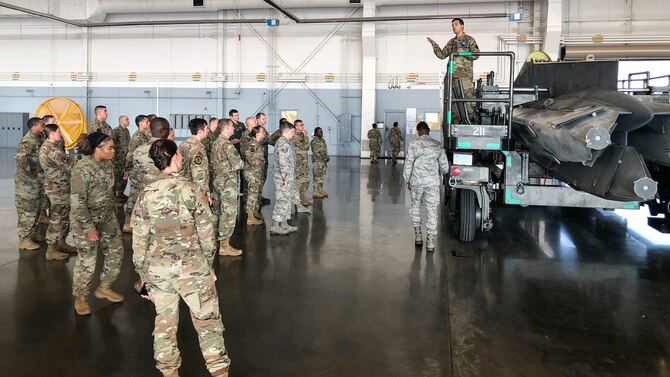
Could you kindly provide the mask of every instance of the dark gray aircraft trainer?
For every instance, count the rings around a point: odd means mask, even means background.
[[[585,61],[581,62],[526,62],[510,88],[501,88],[494,84],[493,72],[477,83],[474,114],[467,114],[459,81],[452,81],[450,72],[445,79],[444,104],[444,125],[445,147],[452,163],[447,200],[459,238],[464,241],[474,240],[477,231],[486,231],[492,228],[492,204],[531,206],[535,205],[598,208],[639,208],[641,203],[649,205],[652,214],[663,213],[669,218],[670,182],[670,114],[666,86],[664,97],[633,95],[617,91],[618,61]],[[508,53],[479,53],[480,56],[508,56],[512,67],[514,54]],[[452,123],[452,119],[465,119],[457,124]],[[664,103],[652,102],[660,98]],[[510,78],[515,75],[510,68]]]

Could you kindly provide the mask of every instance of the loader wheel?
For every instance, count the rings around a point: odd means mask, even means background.
[[[458,239],[465,242],[469,242],[474,241],[477,228],[477,215],[478,207],[476,201],[476,197],[474,192],[470,190],[459,190],[458,200],[457,231]]]

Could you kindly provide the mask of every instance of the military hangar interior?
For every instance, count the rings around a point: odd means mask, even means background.
[[[123,262],[114,289],[126,298],[120,305],[91,297],[91,315],[75,315],[72,292],[75,255],[66,260],[45,260],[45,243],[37,250],[18,250],[14,157],[29,117],[53,111],[72,140],[95,118],[94,107],[106,105],[113,128],[119,115],[156,114],[169,120],[179,144],[190,136],[188,125],[193,118],[227,118],[229,109],[238,109],[242,119],[264,111],[269,132],[277,131],[280,118],[302,119],[310,136],[321,126],[331,159],[324,184],[329,198],[313,198],[312,214],[298,213],[291,222],[299,231],[284,237],[271,235],[269,225],[248,226],[240,213],[230,243],[244,250],[243,256],[213,259],[231,376],[670,376],[670,359],[667,300],[670,293],[670,180],[670,103],[670,8],[665,0],[588,0],[498,1],[473,0],[10,0],[0,2],[0,172],[2,227],[0,254],[0,368],[2,376],[158,376],[153,349],[154,306],[135,292],[132,235],[125,233]],[[434,253],[415,245],[402,159],[421,121],[428,123],[432,137],[442,143],[452,166],[442,182]],[[208,376],[185,302],[181,303],[178,340],[182,358],[180,376]],[[463,50],[440,61],[427,39],[431,37],[441,49],[453,37],[452,18],[462,18],[465,32],[476,40],[480,53]],[[470,107],[463,102],[463,80],[454,80],[453,60],[478,57],[473,64],[474,93]],[[392,163],[388,132],[397,121],[404,137],[398,164]],[[371,164],[369,132],[375,122],[383,137],[379,162]],[[260,211],[269,220],[276,200],[271,178],[262,191],[272,201]],[[66,98],[68,106],[56,108],[58,98]]]

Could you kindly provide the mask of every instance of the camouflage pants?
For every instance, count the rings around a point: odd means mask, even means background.
[[[314,190],[323,189],[323,184],[327,169],[327,163],[324,161],[312,159],[313,170],[313,174]]]
[[[171,282],[168,287],[161,284],[155,286],[149,281],[149,295],[155,306],[156,314],[154,332],[154,355],[157,369],[166,374],[178,369],[182,363],[177,343],[177,334],[179,319],[179,302],[181,296],[190,309],[191,319],[197,333],[202,354],[209,372],[213,373],[224,368],[229,368],[230,362],[225,346],[223,336],[224,327],[221,320],[218,297],[213,279],[208,274],[204,276],[186,276],[178,275],[172,276]]]
[[[70,228],[69,216],[70,208],[69,195],[67,194],[47,193],[51,203],[50,210],[50,221],[47,228],[46,239],[47,244],[51,245],[56,243],[60,240],[65,240]]]
[[[130,182],[130,188],[129,197],[126,204],[126,218],[131,218],[134,207],[142,187],[138,180],[131,177]]]
[[[259,211],[259,202],[262,190],[263,184],[263,170],[257,170],[255,171],[251,170],[245,170],[244,172],[246,186],[245,189],[246,205],[246,209],[247,213],[250,213]]]
[[[218,182],[214,182],[213,189],[213,212],[218,216],[218,225],[217,240],[225,240],[230,238],[234,230],[237,216],[238,196],[238,188],[239,184],[237,179],[227,179],[223,178],[223,183]]]
[[[473,94],[473,81],[471,77],[467,78],[460,78],[462,84],[464,89],[465,98],[472,98]],[[458,116],[458,112],[455,103],[452,103],[452,112],[453,116],[452,118],[452,122],[457,124],[462,122],[461,121]],[[471,103],[466,103],[466,107],[469,115],[472,119],[473,113],[473,108]],[[454,86],[457,79],[458,78],[454,78],[452,82]]]
[[[379,144],[374,144],[370,143],[369,148],[370,146],[370,159],[374,161],[375,160],[377,160],[378,156],[379,156],[381,147]]]
[[[291,217],[293,204],[295,204],[297,190],[294,189],[294,183],[290,180],[287,188],[282,186],[283,182],[280,177],[273,177],[275,188],[275,192],[276,200],[272,215],[273,221],[281,222],[286,221]]]
[[[99,233],[99,241],[92,241],[88,239],[86,233],[80,226],[73,224],[72,229],[75,245],[78,251],[78,255],[73,272],[73,295],[76,297],[85,297],[89,295],[92,277],[96,266],[98,247],[99,243],[104,257],[104,262],[102,272],[100,276],[101,282],[110,283],[114,282],[119,275],[123,254],[123,244],[119,226],[114,215],[108,221],[96,224],[96,228]]]
[[[440,186],[430,186],[428,187],[412,187],[410,193],[411,201],[410,214],[413,226],[415,227],[421,227],[421,209],[422,201],[426,206],[427,217],[426,232],[429,235],[437,235],[437,212],[440,201]]]
[[[117,197],[124,192],[127,185],[128,179],[123,179],[125,166],[124,161],[115,161],[113,166],[114,174],[114,193]]]
[[[43,184],[37,179],[29,179],[31,180],[17,178],[15,181],[15,204],[17,211],[18,218],[17,231],[19,240],[24,240],[29,238],[38,230],[38,224],[37,222],[43,195]]]
[[[297,189],[299,193],[305,193],[309,186],[310,181],[309,172],[309,167],[307,155],[296,155],[295,174],[295,182]]]
[[[393,144],[391,145],[392,149],[392,156],[394,159],[398,156],[400,152],[401,146],[400,144]]]
[[[41,213],[51,208],[51,204],[48,196],[43,192],[40,204],[40,213]],[[51,213],[49,213],[49,216],[51,216]]]

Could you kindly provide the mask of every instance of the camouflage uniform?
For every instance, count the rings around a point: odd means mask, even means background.
[[[125,170],[130,138],[131,140],[129,129],[119,126],[113,130],[113,138],[115,149],[115,155],[113,160],[115,183],[114,193],[118,198],[125,190],[128,180],[123,178]]]
[[[208,157],[209,158],[211,159],[211,147],[218,137],[214,132],[210,131],[207,135],[207,136],[202,142]]]
[[[244,165],[237,151],[230,140],[221,136],[216,140],[212,146],[210,165],[210,169],[212,172],[212,183],[213,203],[214,213],[219,217],[218,234],[218,240],[225,240],[229,239],[234,230],[237,213],[237,203],[239,182],[237,170],[242,169]]]
[[[392,127],[390,131],[388,136],[392,149],[392,157],[394,161],[395,161],[400,151],[401,145],[403,139],[402,134],[399,127]]]
[[[176,371],[182,363],[177,343],[177,333],[179,321],[180,296],[189,307],[192,321],[198,335],[201,351],[209,371],[213,373],[229,367],[230,363],[222,334],[224,330],[219,309],[218,295],[210,271],[216,249],[213,237],[213,217],[206,198],[194,183],[176,173],[161,174],[140,193],[132,218],[133,238],[133,262],[142,279],[147,283],[148,293],[156,308],[154,335],[154,353],[157,369],[166,374]]]
[[[376,162],[377,158],[380,153],[382,143],[382,139],[380,131],[374,128],[369,130],[367,136],[369,140],[370,158],[372,162]]]
[[[428,135],[422,135],[409,144],[405,161],[403,176],[406,182],[411,185],[410,195],[411,199],[410,216],[415,228],[421,228],[421,206],[422,200],[426,203],[427,217],[427,235],[437,235],[437,211],[440,200],[440,193],[441,175],[448,174],[449,164],[446,155],[440,143]]]
[[[40,142],[37,136],[29,131],[21,140],[16,149],[15,156],[16,163],[15,184],[15,205],[17,210],[18,218],[17,233],[20,240],[29,239],[37,230],[38,226],[37,221],[43,194],[43,184],[41,180],[43,175],[43,171],[39,162],[39,149]]]
[[[64,240],[69,232],[70,225],[69,221],[70,205],[70,184],[72,165],[69,161],[62,147],[47,139],[40,148],[39,159],[41,167],[44,169],[44,189],[47,196],[49,197],[51,205],[50,210],[50,220],[47,231],[46,240],[48,244],[55,244],[60,240]]]
[[[115,213],[115,203],[113,190],[114,184],[113,167],[111,161],[96,162],[91,156],[86,156],[73,167],[71,175],[71,188],[70,201],[71,205],[70,222],[76,246],[79,254],[73,272],[73,296],[78,297],[86,297],[90,290],[92,276],[95,269],[99,242],[105,258],[100,278],[101,282],[110,284],[115,281],[119,273],[123,255],[123,244],[120,230]],[[87,233],[95,228],[99,234],[99,241],[88,240]]]
[[[265,160],[263,147],[255,138],[251,138],[246,148],[244,158],[245,162],[244,174],[246,186],[245,188],[247,195],[246,209],[247,213],[254,213],[259,211],[259,204],[260,196],[264,182],[263,177],[263,171],[266,160]]]
[[[310,181],[309,172],[308,153],[310,145],[308,136],[302,132],[297,131],[294,137],[292,140],[295,146],[296,155],[295,164],[295,179],[296,187],[302,196],[308,189]]]
[[[151,144],[159,138],[152,138],[147,139],[149,140],[133,149],[132,140],[129,148],[129,154],[127,163],[127,167],[131,183],[131,191],[126,206],[126,219],[129,219],[131,215],[138,196],[144,186],[148,183],[145,175],[149,175],[149,179],[155,178],[159,172],[148,154]],[[132,150],[132,155],[130,153],[131,148]]]
[[[113,137],[113,130],[111,126],[105,121],[101,121],[96,118],[92,122],[87,124],[87,133],[90,134],[99,131],[105,134],[110,137]]]
[[[479,56],[458,56],[454,58],[454,67],[453,80],[460,79],[463,87],[466,98],[472,98],[473,90],[473,60],[477,60]],[[479,48],[474,38],[464,33],[462,37],[455,37],[449,40],[447,44],[444,48],[440,49],[439,45],[433,43],[433,49],[435,54],[438,58],[443,60],[449,58],[450,54],[457,52],[459,42],[467,44],[468,48],[466,50],[470,52],[480,52]],[[468,114],[473,114],[472,103],[466,103]],[[457,114],[455,104],[452,108],[452,113]]]
[[[277,142],[282,135],[281,128],[279,128],[279,129],[272,133],[269,140],[269,144],[275,146]]]
[[[245,130],[242,134],[240,140],[240,154],[244,159],[246,149],[248,145],[252,138],[251,138],[249,130]]]
[[[135,151],[143,145],[149,143],[150,138],[143,132],[137,130],[130,139],[130,143],[128,146],[128,154],[126,157],[126,171],[130,180],[130,192],[128,196],[128,200],[126,203],[126,219],[130,218],[133,212],[133,207],[135,207],[135,203],[139,194],[143,187],[141,177],[138,171],[135,167]]]
[[[275,145],[273,179],[275,187],[276,201],[272,216],[273,221],[280,222],[286,221],[291,217],[292,211],[292,204],[295,204],[295,183],[294,179],[295,175],[295,153],[291,143],[286,137],[282,136],[277,141]],[[283,187],[284,183],[288,183],[288,187]]]
[[[264,185],[267,180],[269,163],[269,149],[268,145],[270,144],[270,136],[267,132],[264,127],[265,132],[265,136],[264,139],[261,143],[262,147],[263,145],[265,162],[263,170],[263,183],[261,186],[261,193],[258,195],[262,194],[262,189]]]
[[[183,160],[180,174],[194,182],[198,188],[206,198],[209,198],[209,161],[204,147],[200,141],[194,136],[192,136],[180,144],[179,149],[181,152]]]
[[[312,157],[314,189],[316,191],[323,191],[323,184],[327,169],[327,163],[329,159],[326,142],[323,138],[315,136],[311,141]]]

